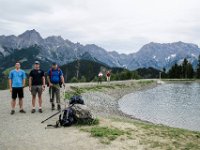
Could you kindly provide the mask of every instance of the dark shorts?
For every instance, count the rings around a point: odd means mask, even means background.
[[[23,99],[24,95],[23,88],[21,87],[19,88],[12,88],[12,99],[14,99],[14,101],[17,97],[21,99],[22,97]]]

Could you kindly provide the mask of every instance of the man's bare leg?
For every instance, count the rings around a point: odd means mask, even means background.
[[[35,109],[36,97],[37,96],[32,96],[32,109]]]
[[[30,112],[35,113],[35,109],[36,97],[35,95],[32,95],[32,111]]]
[[[26,113],[23,108],[23,98],[19,98],[19,103],[20,109],[20,113]]]
[[[38,98],[39,108],[42,108],[42,95],[38,95]]]
[[[12,111],[11,109],[11,114],[12,116],[15,112],[16,100],[17,99],[12,99],[11,101],[11,105]]]
[[[21,98],[19,98],[19,105],[21,111],[23,108],[23,99]]]
[[[16,99],[12,99],[11,102],[11,106],[12,110],[14,110],[16,105]]]
[[[38,99],[39,107],[39,112],[42,113],[42,95],[38,95]]]

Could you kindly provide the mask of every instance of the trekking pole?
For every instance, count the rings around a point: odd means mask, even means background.
[[[57,115],[62,111],[60,111],[52,115],[46,119],[41,122],[42,123],[43,123]]]
[[[65,106],[65,110],[67,106],[66,101],[65,94],[66,90],[66,86],[64,86],[63,97],[64,104]]]
[[[51,86],[49,86],[50,99],[50,102],[53,102],[52,97],[53,97],[52,94],[53,96],[53,91]]]

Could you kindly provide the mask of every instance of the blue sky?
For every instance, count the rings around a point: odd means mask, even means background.
[[[110,51],[114,50],[123,53],[130,53],[138,51],[144,44],[151,42],[157,42],[166,43],[180,41],[198,44],[200,44],[200,0],[0,0],[0,35],[4,34],[7,35],[14,34],[16,35],[20,34],[26,30],[35,29],[40,32],[44,38],[50,35],[61,35],[63,38],[68,39],[74,42],[79,42],[83,44],[94,43]]]

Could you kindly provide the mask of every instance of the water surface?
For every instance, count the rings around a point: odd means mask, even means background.
[[[141,91],[124,96],[119,102],[119,107],[123,112],[133,116],[133,117],[148,121],[159,124],[162,124],[174,127],[183,128],[193,130],[200,131],[200,83],[176,83],[174,84],[166,84],[160,85],[154,88],[145,91]]]

